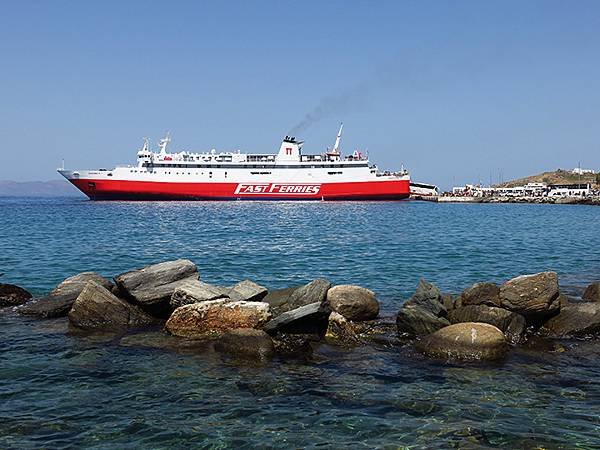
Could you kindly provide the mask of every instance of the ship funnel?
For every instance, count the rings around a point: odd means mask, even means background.
[[[301,141],[296,141],[295,137],[285,136],[282,142],[277,158],[278,161],[300,161],[300,150],[302,146],[303,142]]]

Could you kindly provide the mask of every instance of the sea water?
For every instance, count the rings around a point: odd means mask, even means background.
[[[350,350],[321,344],[309,360],[275,360],[259,364],[230,359],[194,348],[181,348],[159,333],[121,336],[98,334],[80,336],[69,331],[65,319],[41,321],[20,317],[11,308],[0,311],[0,448],[116,447],[187,448],[191,446],[211,448],[295,447],[410,448],[487,447],[518,448],[600,448],[600,344],[593,340],[534,343],[513,349],[505,362],[462,364],[430,360],[416,353],[411,346],[368,346]],[[247,277],[272,289],[304,283],[321,276],[336,284],[357,284],[376,291],[385,317],[395,314],[423,277],[446,292],[458,293],[476,281],[503,281],[517,275],[549,270],[558,272],[562,290],[578,297],[587,283],[600,279],[600,208],[570,205],[437,204],[420,202],[92,202],[77,198],[0,198],[0,281],[20,285],[40,296],[68,276],[92,269],[107,277],[155,262],[186,257],[196,263],[205,282],[230,285]]]

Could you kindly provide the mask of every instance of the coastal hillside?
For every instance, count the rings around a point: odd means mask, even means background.
[[[82,195],[75,187],[65,180],[38,181],[24,182],[20,182],[0,180],[0,197],[51,197],[78,196]]]
[[[570,171],[560,169],[550,172],[545,172],[535,175],[509,181],[501,184],[497,184],[496,187],[509,187],[522,186],[528,183],[564,184],[573,183],[593,183],[597,188],[600,183],[600,174],[581,174],[583,175],[574,174]]]

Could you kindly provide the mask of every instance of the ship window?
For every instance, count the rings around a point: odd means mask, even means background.
[[[225,178],[227,178],[227,172],[225,172],[224,175]]]
[[[340,171],[331,171],[327,173],[330,175],[342,174],[344,172]]]
[[[212,172],[209,172],[209,177],[212,178]]]

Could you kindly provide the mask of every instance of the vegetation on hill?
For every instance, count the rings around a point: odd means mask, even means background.
[[[600,185],[600,173],[594,174],[584,174],[580,175],[561,169],[559,169],[553,172],[543,172],[543,173],[513,180],[501,184],[495,185],[498,187],[511,187],[520,186],[530,183],[563,184],[574,183],[593,183],[597,189]]]

